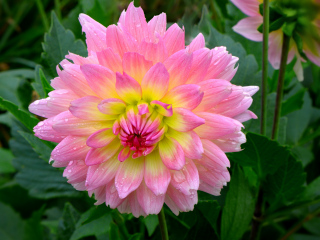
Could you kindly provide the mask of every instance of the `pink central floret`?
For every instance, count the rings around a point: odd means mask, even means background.
[[[120,152],[118,156],[118,160],[122,162],[128,158],[133,152],[132,158],[137,158],[141,156],[145,156],[152,152],[156,146],[156,145],[161,139],[164,132],[164,128],[159,128],[161,122],[159,118],[155,118],[151,116],[145,116],[135,115],[133,119],[129,120],[124,118],[124,117],[120,119],[120,129],[119,135],[120,141],[124,148]]]

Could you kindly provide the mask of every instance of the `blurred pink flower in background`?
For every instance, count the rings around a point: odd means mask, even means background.
[[[253,41],[261,42],[263,38],[263,34],[258,31],[258,27],[263,23],[263,17],[259,11],[259,5],[264,2],[261,0],[231,0],[243,13],[250,16],[239,21],[233,28],[234,31]],[[305,29],[305,26],[301,27],[301,22],[297,24],[300,27],[296,27],[300,32],[298,33],[302,40],[303,44],[302,48],[304,53],[308,59],[320,67],[320,43],[319,39],[320,33],[320,13],[318,13],[314,19],[310,22]],[[269,55],[268,57],[271,64],[275,69],[279,69],[281,57],[283,38],[283,32],[281,28],[278,29],[269,33]],[[296,62],[294,66],[294,70],[298,79],[301,81],[303,80],[303,69],[300,61],[306,61],[299,52],[295,41],[291,37],[287,63],[290,63],[296,56]],[[310,2],[310,4],[319,4],[319,0],[305,0]],[[301,1],[300,5],[307,2]],[[308,9],[306,9],[306,14],[308,14]],[[308,31],[313,33],[308,35]],[[274,2],[273,0],[269,2]]]
[[[234,66],[238,59],[227,52],[225,47],[205,48],[205,40],[201,33],[194,39],[189,46],[185,46],[185,32],[176,23],[166,29],[166,14],[163,13],[146,22],[143,9],[137,8],[131,3],[126,11],[122,12],[118,24],[105,27],[84,14],[80,14],[80,22],[85,33],[89,57],[86,58],[70,53],[65,57],[73,62],[64,59],[60,64],[63,70],[57,66],[58,76],[50,82],[55,91],[50,92],[48,98],[35,101],[28,107],[31,112],[47,119],[39,123],[34,129],[35,135],[41,139],[59,143],[50,156],[54,167],[66,167],[63,174],[77,190],[88,190],[90,197],[93,193],[99,205],[104,202],[112,208],[117,208],[122,213],[132,213],[137,217],[141,215],[158,214],[165,202],[176,215],[181,211],[191,211],[198,200],[197,189],[213,195],[219,195],[221,189],[231,179],[227,168],[231,166],[224,152],[233,152],[241,150],[239,146],[247,140],[241,130],[243,122],[257,117],[248,109],[252,102],[252,96],[259,88],[254,86],[242,87],[229,83],[238,69]]]

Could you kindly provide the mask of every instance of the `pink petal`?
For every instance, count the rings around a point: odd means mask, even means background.
[[[219,187],[214,186],[210,185],[205,182],[202,181],[199,186],[199,190],[210,194],[214,196],[220,196],[221,188]]]
[[[222,172],[217,171],[205,168],[204,166],[197,164],[199,175],[201,182],[201,183],[205,183],[208,185],[216,189],[217,190],[215,191],[219,193],[221,191],[217,191],[219,189],[220,190],[227,183],[226,179],[223,175],[222,173],[228,173],[228,171],[226,169]]]
[[[93,190],[89,190],[88,193],[91,198],[91,194],[95,193],[94,194],[94,197],[97,201],[93,204],[95,205],[99,205],[104,203],[106,198],[106,187],[104,186],[102,186],[98,188]]]
[[[171,175],[169,169],[164,165],[158,152],[157,151],[153,151],[153,152],[147,155],[146,157],[144,175],[144,179],[145,183],[148,187],[156,196],[160,195],[164,195],[166,192],[171,179]]]
[[[86,79],[87,82],[93,91],[100,97],[104,99],[105,98],[117,98],[118,96],[115,89],[115,77],[114,73],[110,70],[100,65],[90,64],[86,64],[81,66],[81,70]]]
[[[129,147],[124,147],[120,152],[118,155],[118,159],[121,163],[122,162],[129,158],[131,154],[131,151]]]
[[[78,98],[78,97],[73,91],[65,89],[59,89],[61,90],[56,90],[52,91],[48,94],[50,98],[49,97],[48,102],[47,104],[49,108],[54,109],[60,112],[67,111],[70,105],[70,102]]]
[[[154,42],[149,42],[145,40],[142,41],[139,46],[139,50],[138,50],[140,54],[144,55],[144,57],[148,60],[152,61],[154,64],[158,62],[164,62],[168,57],[168,52],[163,39],[158,35],[155,38]]]
[[[70,113],[69,111],[65,111],[56,116],[53,120],[53,129],[56,131],[60,132],[65,135],[76,135],[83,136],[90,135],[98,130],[102,128],[111,127],[113,122],[105,121],[95,121],[85,120],[77,118]]]
[[[165,33],[163,37],[168,53],[169,56],[180,50],[185,48],[185,37],[184,30],[183,30],[178,26],[179,25],[175,23],[169,27]]]
[[[174,88],[169,91],[161,100],[163,102],[172,104],[173,108],[185,108],[191,110],[195,109],[200,103],[203,97],[203,93],[204,92],[200,91],[200,86],[199,86],[195,84],[184,84],[186,85],[181,85]]]
[[[137,191],[134,191],[124,200],[120,206],[118,206],[118,209],[120,213],[132,213],[132,215],[138,218],[140,216],[146,216],[146,214],[143,209],[140,205],[137,198]]]
[[[83,160],[73,160],[75,161],[70,161],[68,165],[65,169],[63,173],[63,177],[65,177],[68,179],[68,183],[73,184],[85,181],[86,179],[87,172],[88,168],[85,164]]]
[[[253,112],[249,110],[246,110],[240,114],[233,117],[236,120],[240,122],[244,122],[249,120],[252,119],[256,119],[258,118]]]
[[[168,89],[169,81],[169,74],[165,67],[162,63],[158,63],[153,66],[150,69],[145,75],[141,83],[141,87],[143,92],[143,99],[148,102],[148,101],[155,100],[159,100],[164,96]]]
[[[200,126],[193,130],[198,134],[199,138],[212,139],[217,139],[224,136],[225,135],[240,131],[243,126],[241,123],[231,118],[216,114],[205,112],[198,112],[197,115],[203,119],[205,120],[205,124],[204,124]]]
[[[186,157],[192,159],[199,159],[201,158],[203,153],[203,149],[201,141],[199,137],[194,131],[186,132],[179,132],[172,129],[168,129],[170,130],[166,133],[166,136],[172,137],[174,139],[180,144],[184,152]]]
[[[164,122],[170,127],[178,131],[185,132],[190,131],[196,128],[205,123],[204,119],[198,116],[189,110],[182,108],[177,108],[173,109],[173,114],[171,117],[164,119]]]
[[[109,69],[114,72],[122,72],[123,68],[122,67],[122,62],[120,56],[114,52],[111,48],[107,48],[102,51],[96,53],[98,58],[99,64]]]
[[[137,198],[140,205],[144,211],[147,215],[152,214],[158,214],[161,210],[164,203],[165,195],[166,194],[156,195],[148,188],[144,182],[143,180],[142,182],[137,190]]]
[[[76,54],[74,54],[69,52],[69,54],[64,57],[71,60],[72,60],[74,64],[80,65],[87,64],[98,64],[98,61],[96,57],[92,55],[92,56],[87,57],[83,57]]]
[[[241,20],[233,27],[233,30],[239,34],[253,41],[257,41],[258,42],[262,41],[262,39],[263,35],[257,30],[260,25],[262,24],[263,20],[262,16],[254,16],[252,17],[248,17]]]
[[[231,0],[231,2],[235,5],[244,13],[249,16],[261,16],[259,10],[259,6],[260,2],[256,0]]]
[[[71,91],[69,88],[69,86],[65,83],[64,83],[60,77],[55,77],[57,78],[52,79],[50,84],[53,88],[57,90],[60,89],[67,89]]]
[[[185,165],[181,170],[177,171],[172,171],[171,185],[175,188],[182,192],[185,195],[189,195],[194,194],[194,191],[197,191],[199,187],[199,176],[197,168],[193,162],[192,160],[187,159]]]
[[[218,79],[211,79],[209,80],[203,81],[199,83],[202,92],[203,91],[204,92],[204,96],[201,102],[197,108],[196,107],[195,111],[205,111],[214,107],[219,103],[230,95],[232,91],[232,86],[229,81]]]
[[[125,26],[128,32],[139,42],[144,38],[149,36],[148,30],[148,26],[145,18],[144,13],[141,7],[135,8],[132,1],[129,5],[125,15]]]
[[[139,113],[139,115],[143,115],[147,113],[149,113],[149,105],[146,103],[141,103],[137,105]]]
[[[160,114],[167,117],[171,117],[173,115],[173,111],[172,106],[171,104],[167,104],[160,101],[155,100],[150,102],[150,105],[155,108],[156,111]]]
[[[216,144],[223,152],[237,152],[242,150],[240,145],[246,142],[246,138],[244,134],[241,131],[230,134],[226,135],[218,139],[212,140],[212,142]]]
[[[107,185],[109,182],[113,180],[115,176],[120,165],[120,163],[117,158],[117,155],[114,155],[113,157],[109,159],[105,162],[104,163],[91,166],[88,167],[88,169],[86,181],[87,190],[92,190],[101,186]]]
[[[203,80],[206,75],[207,72],[212,58],[212,53],[210,49],[204,48],[194,51],[193,54],[193,59],[189,76],[187,83],[197,83]]]
[[[99,103],[98,108],[100,112],[109,115],[118,115],[125,112],[126,106],[126,104],[121,100],[117,98],[109,98],[101,101],[101,103]]]
[[[299,56],[297,56],[297,59],[293,69],[294,69],[294,71],[299,81],[303,81],[304,78],[303,73],[303,68],[301,62],[301,57]],[[315,55],[313,58],[313,62],[315,62],[314,60],[318,61],[317,60]],[[310,55],[309,56],[307,55],[310,60],[311,60]],[[320,63],[320,58],[318,59],[319,63]]]
[[[215,47],[215,48],[211,50],[213,56],[209,67],[206,75],[204,79],[223,79],[229,81],[232,79],[235,74],[237,70],[237,66],[235,69],[235,64],[237,63],[238,59],[237,57],[234,57],[230,54],[227,52],[225,47]]]
[[[51,154],[51,158],[56,161],[60,161],[62,162],[74,160],[85,159],[86,155],[90,149],[86,144],[86,137],[68,136],[59,143],[54,149]]]
[[[66,134],[61,133],[56,131],[52,128],[53,122],[54,117],[52,117],[38,123],[33,129],[34,133],[35,131],[35,136],[41,139],[45,140],[59,143],[61,141],[66,137]]]
[[[308,45],[304,47],[304,51],[309,60],[313,62],[315,64],[319,66],[320,66],[320,44],[314,40],[312,41],[311,39],[313,46],[313,52],[311,49]],[[300,61],[301,59],[300,57],[297,57],[297,63],[299,59]],[[318,28],[319,30],[319,27]],[[298,74],[297,75],[298,77]],[[301,77],[300,78],[301,80]]]
[[[191,67],[193,56],[193,54],[188,52],[184,49],[178,52],[177,52],[168,58],[164,63],[165,66],[170,75],[169,88],[170,89],[177,86],[182,85],[187,81],[188,77]]]
[[[211,141],[210,140],[202,139],[203,148],[204,148],[203,158],[196,161],[197,162],[202,165],[209,169],[214,170],[221,171],[225,171],[227,167],[230,167],[230,163],[227,157],[223,151],[215,144]]]
[[[195,37],[187,48],[187,51],[192,52],[193,52],[200,49],[205,47],[205,41],[204,37],[202,33],[199,33],[196,38]]]
[[[280,65],[281,56],[282,48],[283,37],[283,33],[281,29],[274,31],[269,34],[269,42],[268,55],[268,59],[271,64],[275,69],[279,69]]]
[[[123,68],[124,72],[133,78],[138,82],[141,83],[142,80],[144,76],[147,72],[152,66],[152,62],[147,60],[146,60],[144,56],[138,53],[134,52],[128,52],[123,55]]]
[[[194,205],[198,202],[198,198],[197,191],[194,190],[190,195],[185,195],[171,185],[169,185],[165,200],[166,205],[170,208],[173,213],[177,215],[181,212],[186,212],[191,211],[194,209]]]
[[[116,91],[118,95],[122,98],[122,100],[130,104],[134,104],[140,101],[142,93],[140,85],[137,81],[125,73],[122,76],[119,72],[116,75]]]
[[[134,159],[130,158],[123,162],[122,162],[118,171],[115,178],[115,185],[117,189],[120,198],[124,198],[128,196],[128,195],[139,187],[141,183],[143,178],[144,168],[144,159],[142,158],[138,158]]]
[[[164,137],[159,143],[159,151],[162,161],[167,168],[174,170],[180,170],[185,164],[185,159],[183,150],[180,144],[174,139],[170,137]]]
[[[253,100],[249,92],[244,92],[247,90],[251,91],[251,90],[244,88],[236,86],[232,86],[233,91],[232,92],[229,97],[221,102],[209,111],[215,113],[217,113],[229,117],[233,117],[238,115],[247,110],[251,105]],[[255,88],[253,92],[255,92],[260,88],[256,87],[253,87]]]
[[[86,33],[86,40],[89,56],[92,52],[96,52],[101,51],[106,48],[106,28],[102,25],[94,20],[88,16],[84,14],[80,14],[79,16],[79,20],[82,26],[82,31]]]
[[[98,131],[89,136],[86,143],[89,147],[96,148],[100,148],[105,146],[111,143],[116,137],[116,135],[114,135],[112,129],[110,128],[106,128]]]
[[[97,97],[91,96],[87,96],[82,98],[74,100],[70,104],[69,110],[75,117],[86,120],[99,121],[115,119],[117,117],[114,117],[114,118],[109,115],[104,114],[99,111],[98,106],[98,105],[101,101],[101,99]]]
[[[107,43],[107,47],[109,47],[114,50],[114,52],[118,54],[122,59],[123,54],[126,52],[134,52],[137,48],[137,44],[134,38],[128,33],[123,29],[121,29],[115,25],[111,25],[107,27],[106,33],[108,37],[106,39]]]
[[[43,99],[37,100],[30,104],[28,108],[29,111],[39,116],[48,118],[51,117],[52,117],[60,113],[59,109],[58,111],[47,106],[48,101],[48,97],[47,99]]]
[[[79,96],[81,97],[90,95],[92,96],[96,96],[96,95],[89,86],[87,82],[80,69],[80,65],[70,64],[66,64],[68,65],[64,65],[64,70],[59,72],[58,73],[63,82],[67,85],[68,85],[69,90],[70,89]]]
[[[111,180],[106,186],[106,201],[105,201],[107,206],[109,205],[112,209],[116,208],[121,204],[123,203],[124,199],[119,198],[119,196],[117,190],[115,186],[114,180]]]
[[[114,139],[113,141],[106,146],[101,148],[92,148],[88,153],[85,160],[87,166],[90,166],[103,163],[111,158],[117,153],[120,146],[121,145],[119,139]]]
[[[161,36],[163,36],[165,34],[166,30],[166,23],[167,25],[166,18],[166,14],[164,13],[162,13],[158,15],[153,17],[148,23],[148,27],[150,34],[155,35],[155,33],[157,33]]]

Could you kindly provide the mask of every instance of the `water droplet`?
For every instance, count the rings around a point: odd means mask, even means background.
[[[73,161],[70,161],[68,165],[69,165],[69,166],[73,164]]]
[[[69,173],[71,173],[73,171],[69,169],[68,172]]]
[[[66,117],[65,122],[68,122],[68,119]]]

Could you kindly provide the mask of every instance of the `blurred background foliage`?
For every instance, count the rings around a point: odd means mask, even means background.
[[[151,215],[145,218],[135,218],[130,214],[120,214],[104,205],[94,206],[94,199],[89,197],[87,193],[74,190],[62,176],[62,171],[52,167],[47,163],[55,144],[43,141],[33,136],[32,128],[40,120],[29,113],[27,109],[29,104],[36,99],[45,97],[50,89],[49,80],[56,76],[55,67],[69,51],[86,56],[85,38],[78,20],[79,13],[86,13],[104,25],[116,24],[122,10],[126,8],[130,1],[94,0],[0,0],[0,189],[0,240],[59,239],[160,239],[160,234],[157,216]],[[232,179],[229,185],[223,189],[220,197],[214,197],[199,191],[199,201],[194,211],[176,216],[165,206],[165,210],[169,231],[170,239],[219,239],[226,240],[249,239],[252,224],[259,223],[261,227],[260,239],[271,239],[315,240],[320,238],[320,162],[320,68],[309,62],[304,63],[304,82],[298,82],[293,72],[294,61],[287,68],[285,83],[285,94],[278,143],[259,135],[259,120],[252,120],[246,123],[247,141],[242,152],[230,154]],[[232,26],[246,16],[227,0],[142,0],[134,2],[136,6],[141,5],[148,20],[159,13],[166,12],[168,23],[177,22],[185,27],[187,44],[201,31],[205,35],[207,47],[226,46],[228,51],[239,58],[239,69],[232,82],[241,85],[260,85],[261,81],[262,44],[250,41],[232,31]],[[276,83],[278,74],[270,65],[268,85],[268,138],[270,136],[275,100]],[[254,96],[254,103],[250,109],[260,115],[260,92]],[[121,231],[125,227],[128,231]]]

